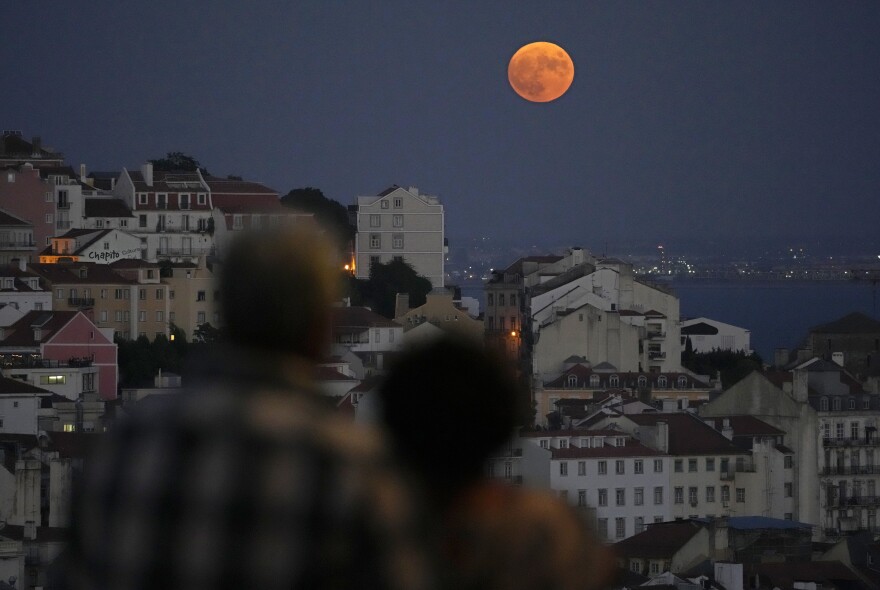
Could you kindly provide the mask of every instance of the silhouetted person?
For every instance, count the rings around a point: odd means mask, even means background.
[[[235,239],[222,267],[219,288],[229,344],[218,348],[192,391],[151,408],[133,411],[130,420],[122,420],[111,429],[100,453],[89,462],[73,507],[74,526],[65,575],[70,587],[91,589],[182,588],[193,590],[227,588],[423,588],[429,578],[425,559],[414,534],[411,501],[374,432],[357,429],[314,390],[310,378],[329,341],[329,309],[339,277],[324,239],[311,231],[297,229],[245,234]]]
[[[523,400],[510,367],[472,342],[443,337],[405,352],[397,359],[380,389],[382,413],[397,453],[426,498],[434,516],[434,529],[446,587],[467,590],[511,590],[596,589],[610,583],[615,566],[611,552],[596,541],[577,512],[549,492],[528,490],[486,480],[482,475],[488,457],[510,437],[518,420],[517,400]]]

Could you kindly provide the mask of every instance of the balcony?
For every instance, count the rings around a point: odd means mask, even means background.
[[[822,475],[861,475],[880,474],[880,466],[867,465],[863,466],[837,466],[825,467],[822,471]]]
[[[860,495],[858,496],[851,496],[841,499],[839,505],[840,507],[849,506],[875,506],[880,504],[880,496],[872,495],[874,496]]]
[[[205,248],[169,248],[159,248],[156,253],[157,257],[180,257],[199,256],[206,255],[210,256],[215,254],[215,250],[213,247]]]
[[[666,353],[661,351],[657,351],[649,350],[648,355],[650,360],[664,360],[666,357]]]
[[[656,340],[663,339],[666,337],[666,333],[662,331],[650,331],[648,332],[647,333],[647,338],[652,340]]]
[[[869,437],[847,438],[823,438],[823,446],[830,447],[863,446],[875,446],[880,445],[880,437],[871,436]]]
[[[59,201],[57,204],[57,209],[62,210],[69,210],[70,208],[70,202],[68,201]]]
[[[93,298],[89,298],[69,297],[68,300],[68,305],[72,307],[81,308],[89,308],[94,307],[95,299]]]
[[[29,250],[33,249],[35,245],[33,241],[10,241],[0,241],[0,249],[22,249]]]
[[[90,357],[71,357],[66,361],[62,361],[50,359],[36,358],[31,356],[15,355],[0,356],[0,367],[5,368],[32,368],[37,369],[44,368],[49,369],[69,367],[74,368],[91,367],[94,360]]]

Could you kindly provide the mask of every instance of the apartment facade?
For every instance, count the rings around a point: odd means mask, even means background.
[[[444,209],[438,197],[421,194],[416,187],[402,188],[395,185],[374,196],[358,196],[353,210],[357,231],[355,242],[355,275],[361,279],[369,279],[371,263],[388,263],[394,259],[402,260],[414,268],[417,274],[430,280],[434,288],[443,287],[445,282],[445,224]]]

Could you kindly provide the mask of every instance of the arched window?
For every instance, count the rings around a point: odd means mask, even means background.
[[[567,383],[568,387],[576,387],[577,385],[577,376],[575,375],[568,375],[567,379]]]
[[[647,387],[647,377],[641,374],[638,378],[637,383],[638,381],[638,387],[643,389]]]
[[[828,398],[823,396],[820,400],[820,411],[828,411],[829,407]]]
[[[680,375],[677,380],[677,387],[680,389],[686,388],[687,384],[687,377],[683,375]]]
[[[664,375],[660,375],[657,380],[657,384],[659,388],[666,388],[667,386],[667,377]]]
[[[619,379],[618,375],[614,374],[616,375],[611,375],[609,379],[609,383],[610,387],[616,388],[619,387]]]
[[[593,374],[590,377],[590,386],[594,388],[598,387],[600,383],[600,379],[599,375]]]

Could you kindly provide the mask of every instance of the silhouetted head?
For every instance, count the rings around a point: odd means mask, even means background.
[[[441,495],[450,493],[479,477],[487,456],[511,436],[517,420],[518,386],[512,368],[477,344],[448,336],[406,350],[394,363],[380,388],[383,416],[394,445],[399,455],[411,470]]]
[[[322,356],[329,342],[330,306],[337,295],[339,274],[335,268],[332,247],[326,238],[309,226],[244,232],[234,239],[222,266],[220,275],[221,307],[230,340],[237,345],[279,353],[291,353],[313,359]]]

